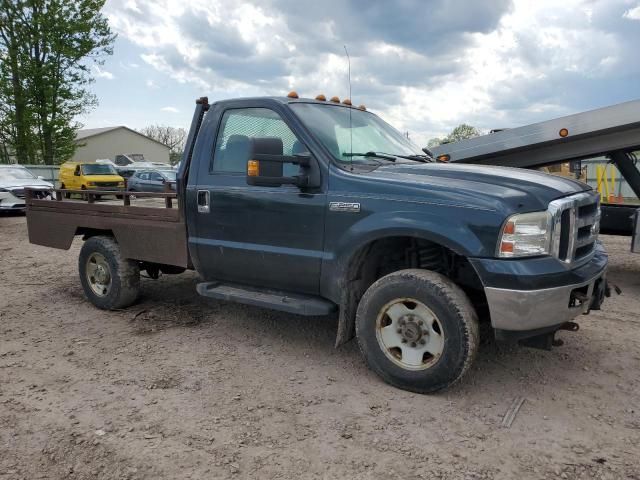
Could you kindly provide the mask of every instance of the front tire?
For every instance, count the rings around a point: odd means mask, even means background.
[[[127,307],[134,303],[138,297],[140,289],[140,272],[138,263],[133,260],[123,258],[118,244],[113,237],[103,236],[94,236],[85,241],[80,252],[79,261],[79,271],[81,283],[86,296],[96,307],[107,310],[113,310]]]
[[[356,317],[356,334],[359,346],[370,368],[388,383],[402,389],[419,393],[431,393],[449,387],[461,379],[473,362],[479,345],[479,332],[477,315],[466,294],[447,277],[431,271],[416,269],[409,269],[392,273],[378,280],[366,291],[359,304]]]

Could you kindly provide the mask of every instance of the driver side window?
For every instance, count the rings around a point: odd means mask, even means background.
[[[214,152],[213,161],[211,171],[215,173],[222,173],[245,174],[251,146],[251,138],[277,138],[282,141],[283,149],[282,155],[293,155],[304,152],[308,149],[299,141],[281,117],[275,111],[265,108],[229,109],[223,114]],[[283,175],[288,176],[297,174],[298,167],[292,164],[283,164]]]

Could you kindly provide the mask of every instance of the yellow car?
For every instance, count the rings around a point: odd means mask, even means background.
[[[118,174],[112,165],[89,162],[66,162],[60,166],[59,179],[62,189],[77,190],[98,190],[123,191],[125,186],[125,179]]]

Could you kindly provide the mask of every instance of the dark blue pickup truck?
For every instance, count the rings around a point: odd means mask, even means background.
[[[355,337],[369,366],[391,385],[417,392],[430,392],[450,386],[462,377],[472,363],[479,345],[479,322],[490,322],[497,338],[545,348],[560,342],[553,337],[559,329],[578,329],[573,317],[599,308],[608,291],[605,277],[608,258],[597,239],[600,219],[598,195],[583,183],[528,170],[438,163],[379,117],[347,101],[299,98],[293,93],[287,97],[234,99],[210,104],[203,98],[198,101],[174,193],[146,194],[165,197],[168,208],[163,209],[132,205],[127,194],[123,205],[69,200],[58,190],[54,200],[28,199],[29,236],[33,243],[68,249],[77,234],[85,239],[79,259],[80,279],[88,299],[102,309],[125,308],[138,298],[141,270],[152,276],[194,269],[202,276],[197,288],[200,295],[307,315],[326,315],[339,312],[337,346]]]

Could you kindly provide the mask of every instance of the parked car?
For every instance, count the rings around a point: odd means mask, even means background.
[[[113,166],[106,164],[101,164],[93,162],[67,162],[61,165],[60,170],[59,179],[62,189],[77,190],[89,190],[93,191],[97,190],[120,191],[124,190],[125,186],[125,180],[118,174]],[[70,193],[65,196],[70,196]]]
[[[53,187],[51,183],[44,180],[43,177],[36,177],[24,167],[19,165],[0,165],[0,211],[25,211],[25,188],[30,188],[36,190],[36,197],[42,198],[47,196]]]
[[[176,177],[176,171],[172,170],[143,170],[135,172],[131,177],[128,178],[127,187],[127,191],[152,192],[162,192],[168,188],[175,191]]]

